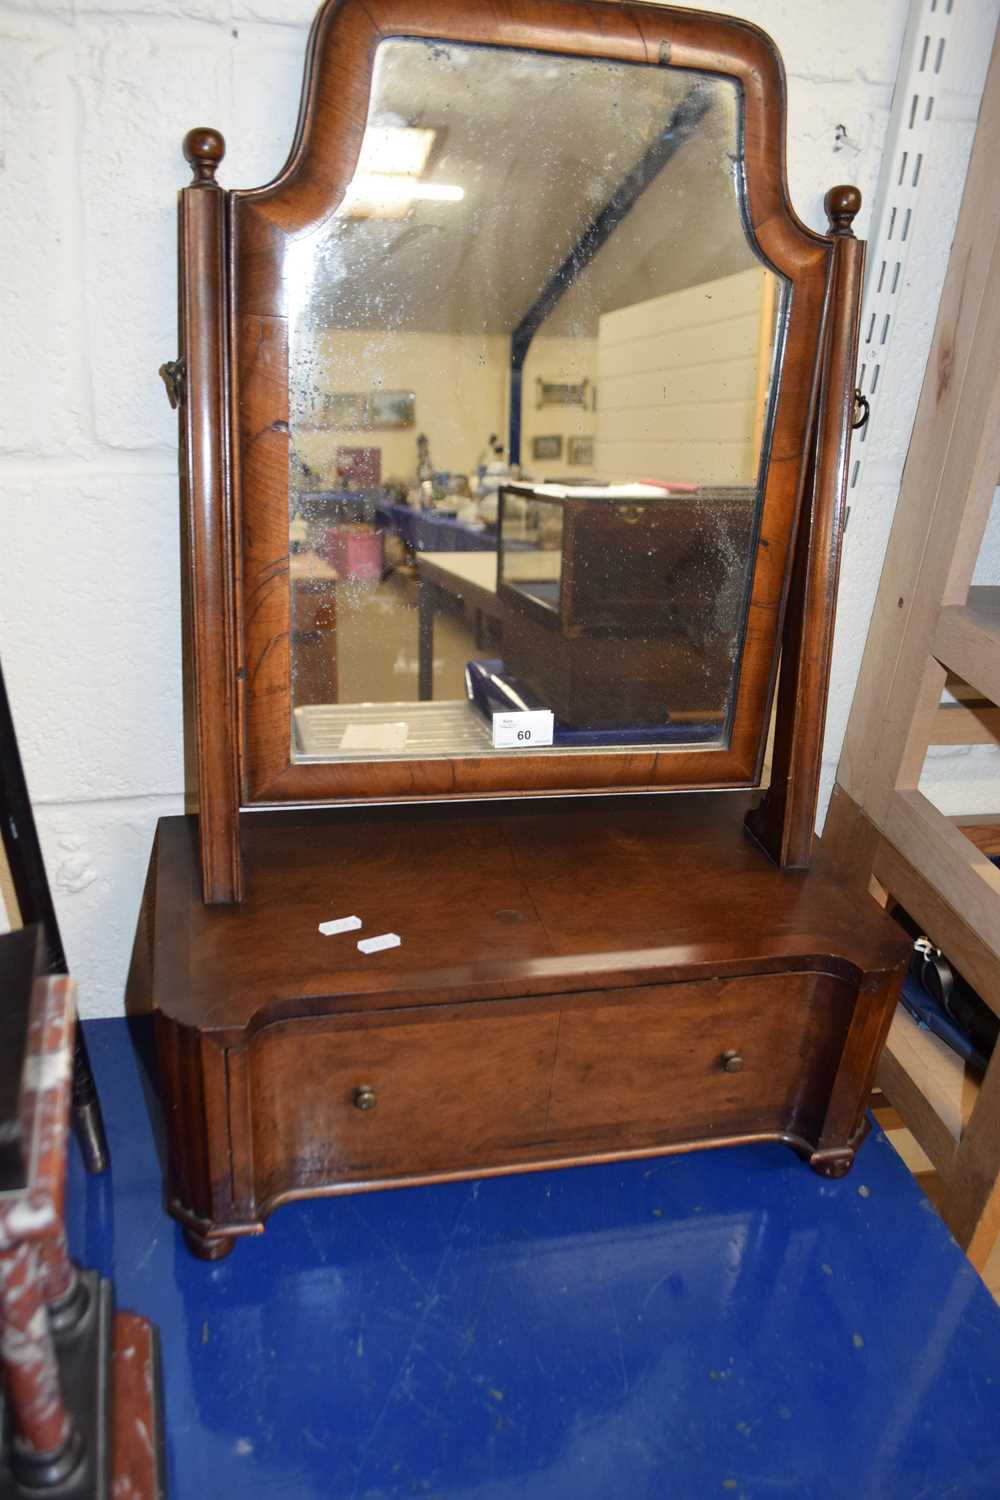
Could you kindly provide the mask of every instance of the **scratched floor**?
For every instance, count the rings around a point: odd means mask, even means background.
[[[823,1183],[782,1147],[761,1147],[291,1205],[276,1212],[263,1239],[247,1241],[217,1267],[193,1261],[161,1207],[158,1169],[125,1022],[101,1021],[87,1027],[115,1156],[111,1179],[87,1181],[74,1157],[68,1215],[74,1252],[116,1278],[119,1302],[153,1317],[162,1332],[170,1493],[174,1500],[417,1497],[550,1500],[812,1500],[960,1500],[1000,1496],[1000,1313],[883,1137],[872,1136],[847,1180]]]

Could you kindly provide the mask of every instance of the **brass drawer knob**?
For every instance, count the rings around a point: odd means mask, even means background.
[[[723,1052],[721,1059],[721,1065],[723,1070],[728,1073],[734,1073],[742,1071],[744,1064],[742,1056],[736,1049],[730,1049]]]
[[[376,1108],[377,1098],[374,1088],[368,1084],[362,1084],[354,1091],[353,1102],[356,1108],[363,1111],[367,1111]]]

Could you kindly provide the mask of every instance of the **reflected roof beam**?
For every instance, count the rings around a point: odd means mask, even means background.
[[[682,145],[691,137],[713,102],[711,92],[699,83],[692,87],[678,106],[667,125],[623,180],[604,207],[584,230],[576,244],[542,289],[511,335],[511,358],[512,380],[510,423],[509,461],[516,464],[520,458],[520,438],[521,376],[526,355],[535,334],[562,298]]]

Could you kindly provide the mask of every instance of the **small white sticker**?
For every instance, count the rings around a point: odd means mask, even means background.
[[[319,924],[319,932],[325,936],[333,935],[359,929],[363,926],[361,919],[354,914],[343,918],[327,921]]]
[[[494,748],[532,748],[538,746],[553,745],[554,715],[551,710],[494,713],[492,717],[492,742]]]
[[[401,946],[401,938],[396,933],[387,933],[358,941],[357,946],[362,953],[367,955],[391,948]]]

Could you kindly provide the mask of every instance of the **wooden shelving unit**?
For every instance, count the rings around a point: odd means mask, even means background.
[[[1000,872],[988,857],[1000,849],[1000,784],[997,815],[953,819],[941,812],[918,788],[929,745],[997,743],[1000,731],[1000,587],[973,587],[972,577],[1000,471],[1000,200],[994,185],[1000,144],[1000,45],[994,51],[896,515],[823,841],[825,855],[904,907],[995,1010],[1000,1014]],[[1000,1049],[980,1082],[944,1047],[901,1012],[895,1019],[880,1065],[879,1085],[940,1176],[940,1210],[974,1265],[983,1270],[1000,1235]],[[945,687],[956,702],[942,703]]]

